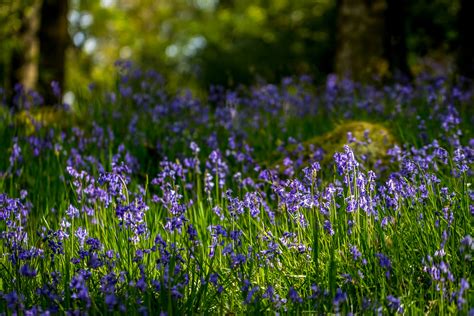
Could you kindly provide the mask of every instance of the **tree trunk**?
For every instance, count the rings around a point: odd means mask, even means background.
[[[386,0],[339,0],[338,5],[337,36],[337,49],[335,59],[335,69],[337,74],[341,77],[347,77],[357,81],[366,81],[385,74],[388,69],[388,64],[384,57],[384,22],[387,5]]]
[[[408,66],[407,60],[406,31],[405,18],[407,14],[405,11],[406,4],[406,0],[387,0],[387,6],[385,22],[385,56],[389,64],[391,75],[396,79],[411,79],[411,73]]]
[[[474,79],[474,40],[472,34],[472,30],[474,30],[474,1],[470,0],[461,0],[461,4],[460,9],[458,15],[458,22],[459,42],[458,55],[457,61],[459,74],[470,79]]]
[[[40,25],[40,15],[41,1],[34,1],[33,5],[27,8],[22,12],[21,25],[18,36],[18,45],[13,50],[11,54],[11,65],[9,77],[10,77],[9,82],[12,88],[16,83],[20,83],[27,89],[35,89],[38,78],[38,67],[39,47],[38,32]]]
[[[39,76],[39,80],[38,87],[40,91],[45,99],[45,104],[50,105],[56,104],[59,101],[57,96],[53,93],[51,86],[51,81],[57,81],[62,89],[63,88],[65,79],[65,55],[67,46],[69,42],[67,17],[68,11],[68,0],[43,0],[43,4],[41,10],[41,25],[39,33],[40,45]]]

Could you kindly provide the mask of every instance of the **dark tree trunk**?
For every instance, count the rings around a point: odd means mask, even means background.
[[[40,25],[40,15],[41,1],[34,1],[32,5],[26,9],[22,11],[21,22],[21,26],[19,31],[17,45],[13,50],[11,54],[11,58],[9,76],[10,89],[17,83],[21,83],[26,89],[35,89],[38,78],[38,69],[39,47],[38,32]]]
[[[65,73],[65,59],[66,49],[69,41],[68,34],[68,24],[67,20],[68,6],[68,0],[43,0],[43,4],[41,10],[41,25],[39,33],[40,45],[39,78],[38,87],[45,99],[45,104],[50,105],[58,103],[58,97],[54,95],[51,86],[51,81],[57,81],[62,89],[64,87]]]
[[[459,41],[458,56],[457,61],[459,74],[460,74],[467,78],[474,79],[474,37],[472,36],[474,28],[474,1],[470,0],[461,0],[461,4],[458,16],[458,23]]]
[[[389,64],[391,75],[396,79],[411,79],[411,73],[408,66],[407,59],[406,34],[406,23],[405,23],[407,14],[405,10],[406,6],[406,0],[387,0],[387,6],[385,22],[385,56]]]
[[[335,69],[337,74],[341,77],[348,77],[354,80],[361,81],[366,81],[382,74],[388,67],[387,61],[384,58],[384,45],[385,13],[387,6],[386,0],[338,0],[338,7],[337,30],[337,49],[335,59]]]

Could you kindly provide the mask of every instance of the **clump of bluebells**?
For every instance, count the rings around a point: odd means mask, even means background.
[[[154,71],[144,71],[127,62],[119,62],[119,89],[103,96],[93,91],[96,102],[82,101],[90,116],[86,123],[60,129],[36,124],[34,134],[22,133],[22,125],[13,129],[0,126],[2,142],[7,144],[7,153],[0,160],[0,310],[10,314],[38,314],[125,313],[156,314],[301,312],[353,314],[453,313],[468,314],[474,306],[472,279],[474,195],[472,184],[474,153],[469,107],[473,100],[471,91],[449,85],[441,79],[421,79],[412,85],[395,84],[380,89],[347,81],[336,82],[330,78],[323,92],[314,93],[308,77],[284,80],[281,85],[266,84],[232,91],[213,86],[206,100],[196,99],[186,90],[173,95],[164,91],[164,79]],[[401,124],[407,131],[370,171],[365,158],[357,155],[349,144],[370,144],[369,132],[359,141],[349,132],[347,144],[327,160],[323,149],[312,147],[311,161],[303,160],[301,140],[315,132],[315,122],[332,115],[335,120],[364,116]],[[40,102],[37,95],[18,86],[15,107],[27,110]],[[296,150],[283,160],[283,169],[268,161],[270,151],[288,153],[279,139],[286,139]]]

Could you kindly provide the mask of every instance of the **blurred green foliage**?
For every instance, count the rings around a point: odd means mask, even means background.
[[[273,82],[290,75],[311,74],[318,82],[333,70],[333,58],[336,48],[336,30],[337,0],[103,0],[70,0],[69,24],[70,44],[67,61],[67,89],[85,88],[90,81],[102,85],[112,85],[114,81],[114,61],[121,58],[133,60],[142,66],[158,70],[166,77],[170,89],[186,86],[198,91],[206,88],[211,84],[222,84],[228,86],[247,84],[261,78]],[[460,0],[409,1],[406,19],[407,42],[411,65],[415,70],[420,57],[428,55],[434,51],[443,54],[455,50],[457,37],[456,18]],[[8,74],[10,53],[16,44],[22,16],[34,0],[1,0],[0,8],[0,37],[1,49],[0,73],[4,85]]]
[[[130,58],[141,64],[157,69],[169,79],[171,86],[185,85],[201,89],[213,84],[233,85],[251,83],[258,75],[273,82],[284,76],[306,73],[324,75],[330,71],[334,47],[335,7],[335,3],[329,0],[315,1],[268,0],[248,1],[189,0],[161,1],[144,0],[134,1],[84,1],[73,1],[70,17],[72,39],[76,47],[71,53],[74,57],[70,58],[71,64],[67,66],[73,73],[91,74],[94,81],[102,82],[108,81],[113,60],[120,58]],[[77,86],[84,76],[69,76],[69,86]],[[94,52],[86,53],[95,45]]]
[[[8,81],[8,76],[10,72],[10,63],[12,51],[20,48],[20,44],[18,40],[18,35],[21,30],[23,17],[31,10],[33,3],[37,0],[0,0],[0,86],[5,86]]]

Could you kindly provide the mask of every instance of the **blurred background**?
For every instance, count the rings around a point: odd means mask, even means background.
[[[327,76],[333,73],[363,82],[385,82],[395,80],[410,80],[421,73],[455,77],[473,78],[473,41],[468,30],[474,30],[474,1],[464,0],[175,0],[0,0],[0,87],[6,96],[13,95],[16,83],[21,83],[25,88],[38,90],[44,97],[47,105],[55,98],[50,81],[56,81],[69,98],[92,84],[112,88],[116,80],[114,62],[119,59],[131,60],[146,69],[153,69],[162,74],[171,90],[186,86],[199,93],[205,93],[211,84],[229,87],[262,81],[277,82],[288,76],[310,75],[316,83],[325,82]]]

